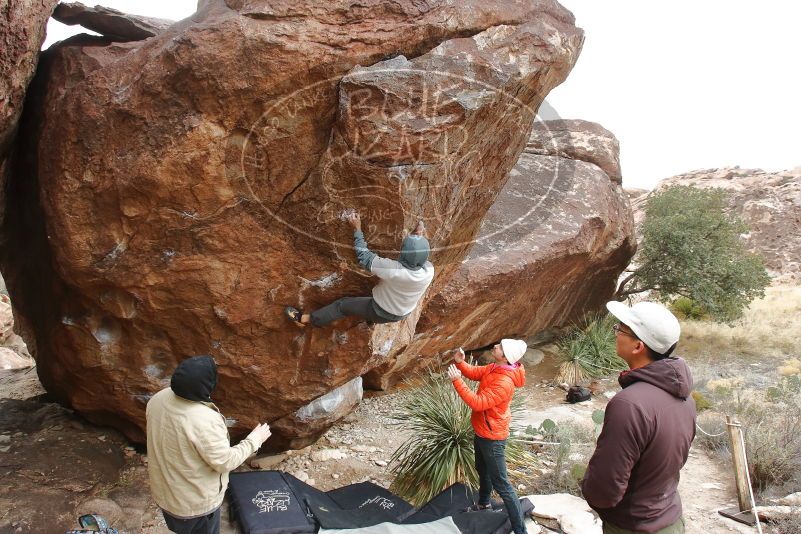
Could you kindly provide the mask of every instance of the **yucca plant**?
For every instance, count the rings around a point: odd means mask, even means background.
[[[473,442],[474,434],[470,421],[471,410],[459,397],[447,376],[428,370],[423,374],[420,386],[406,394],[393,417],[398,425],[412,436],[400,445],[391,458],[391,470],[395,477],[391,489],[396,493],[416,505],[425,503],[446,487],[458,482],[474,487],[478,487],[478,476],[475,468]],[[524,449],[524,444],[510,439],[507,446],[507,456],[510,472],[525,471],[524,467],[533,464],[531,454]],[[512,408],[513,413],[522,409],[522,403],[514,402]],[[475,383],[467,382],[475,390]]]
[[[590,316],[583,324],[575,326],[569,333],[558,342],[561,357],[563,362],[555,379],[557,383],[580,384],[592,378],[606,376],[612,373],[627,369],[627,364],[616,353],[614,332],[612,328],[617,320],[612,316],[608,314]]]

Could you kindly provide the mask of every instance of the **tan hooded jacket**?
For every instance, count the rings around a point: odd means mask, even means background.
[[[228,474],[258,449],[259,444],[250,436],[231,448],[225,419],[213,403],[196,400],[189,400],[175,394],[171,388],[166,388],[153,395],[146,407],[147,430],[148,468],[152,495],[159,506],[171,515],[181,518],[191,518],[208,514],[221,505],[228,485]],[[197,368],[184,375],[189,380],[196,378],[191,374],[197,372]],[[202,380],[195,380],[193,384],[202,383]],[[173,387],[176,387],[174,374]]]

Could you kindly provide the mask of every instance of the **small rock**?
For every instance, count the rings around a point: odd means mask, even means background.
[[[0,451],[1,453],[5,453],[9,451],[10,450],[10,446],[0,446]]]
[[[388,462],[384,460],[377,459],[373,462],[378,466],[383,467],[387,466]]]
[[[0,444],[3,444],[10,443],[11,439],[11,437],[5,434],[1,434],[3,435],[0,435]]]
[[[333,480],[334,478],[335,480],[340,478],[340,475],[337,473],[333,473],[332,476]]]
[[[288,458],[289,454],[283,453],[285,454],[279,454],[267,456],[258,457],[250,461],[250,466],[255,469],[264,470],[268,470],[273,468],[281,463]]]
[[[342,459],[347,458],[347,454],[339,449],[320,449],[312,452],[310,456],[312,461],[318,462],[322,462],[332,460],[338,460]]]
[[[778,504],[789,506],[801,506],[801,492],[796,492],[785,497],[777,500]]]
[[[310,483],[309,481],[310,479],[308,474],[304,471],[298,471],[292,474],[294,475],[294,476],[303,482]]]
[[[105,435],[101,435],[96,438],[100,441],[104,441],[106,440],[106,436]]]
[[[352,450],[356,452],[366,453],[379,452],[380,450],[379,448],[371,446],[363,445],[355,445],[351,447],[351,451]]]

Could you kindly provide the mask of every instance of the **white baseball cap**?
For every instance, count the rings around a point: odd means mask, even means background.
[[[680,337],[680,324],[674,315],[664,306],[658,303],[645,301],[636,303],[631,308],[618,301],[612,301],[605,304],[610,313],[631,329],[634,334],[650,349],[659,354],[666,354],[672,346],[677,343]]]
[[[513,364],[520,360],[525,353],[528,347],[525,341],[516,339],[502,339],[500,343],[505,357],[510,364]]]

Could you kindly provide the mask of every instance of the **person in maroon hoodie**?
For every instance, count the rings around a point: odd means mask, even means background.
[[[651,302],[640,302],[630,308],[620,302],[608,302],[607,309],[621,322],[615,326],[617,354],[629,365],[630,370],[620,373],[619,382],[623,389],[607,405],[603,427],[582,484],[583,497],[602,519],[604,534],[652,533],[667,534],[685,533],[681,500],[677,490],[680,471],[687,459],[690,447],[695,435],[696,407],[691,395],[692,377],[685,360],[671,356],[680,337],[680,326],[673,314],[662,305]]]

